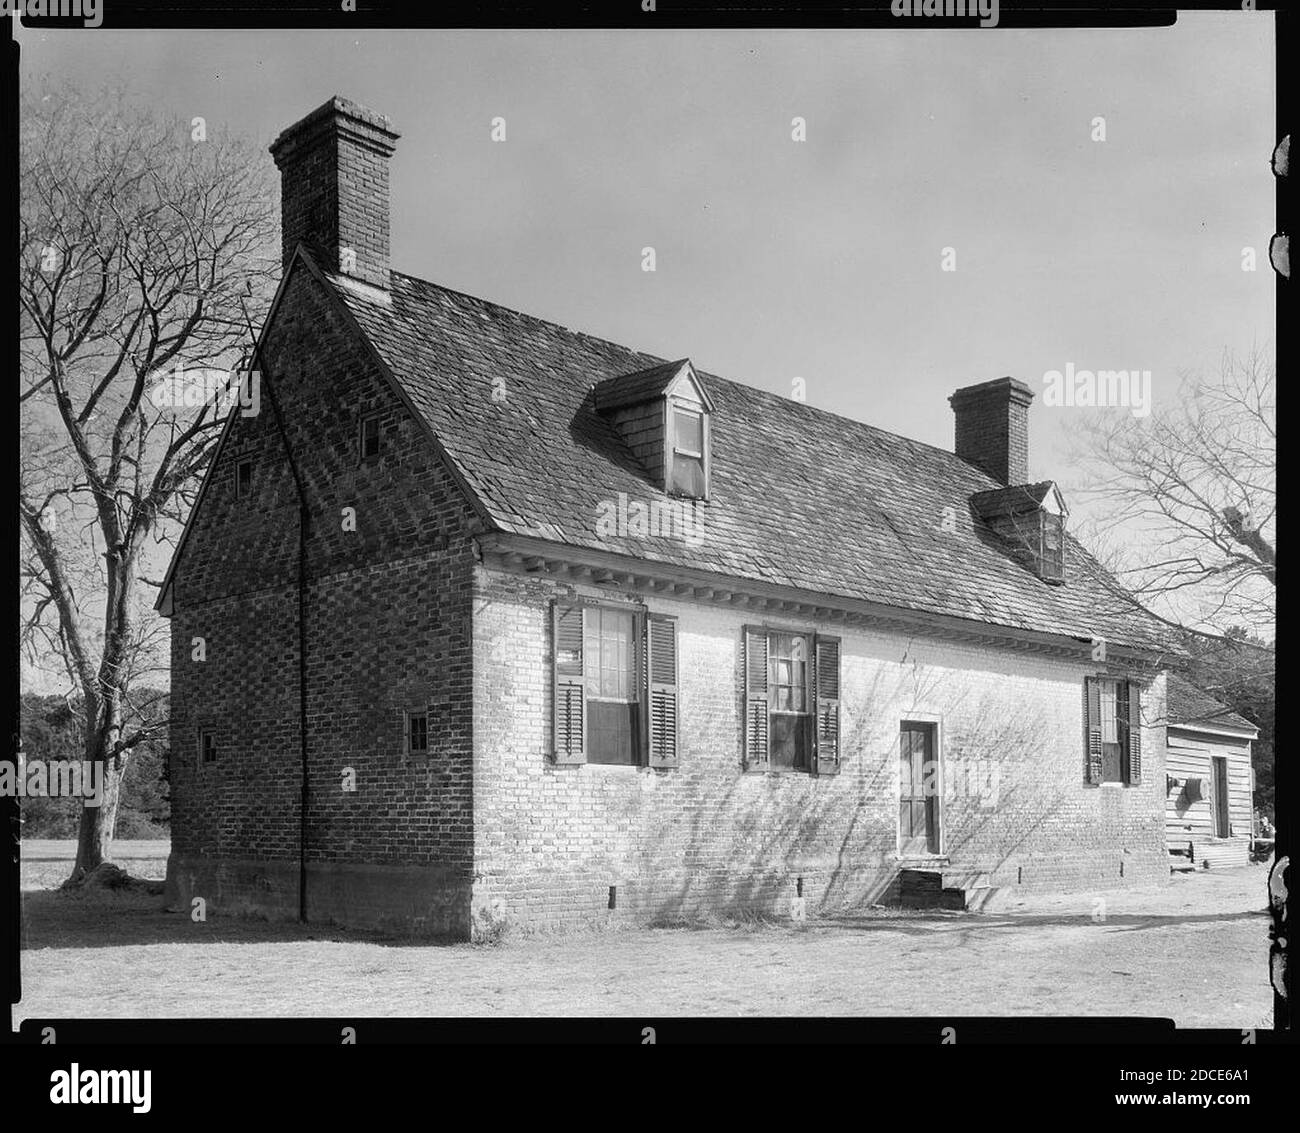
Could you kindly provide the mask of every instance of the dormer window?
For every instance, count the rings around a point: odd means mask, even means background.
[[[706,415],[701,407],[683,405],[670,402],[668,406],[671,423],[669,433],[671,440],[670,464],[667,480],[667,491],[675,495],[698,499],[707,498],[707,472]]]
[[[1026,485],[1018,485],[976,493],[971,498],[975,512],[1001,539],[1012,556],[1045,582],[1058,585],[1065,581],[1065,523],[1068,513],[1060,493],[1052,481]]]
[[[613,425],[654,485],[672,496],[703,500],[708,498],[711,478],[711,416],[714,405],[688,358],[635,372],[606,379],[593,387],[593,407]]]

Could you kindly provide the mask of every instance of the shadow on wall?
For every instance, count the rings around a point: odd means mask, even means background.
[[[1061,726],[1036,699],[961,687],[950,676],[913,661],[902,670],[876,669],[869,685],[852,688],[852,703],[894,706],[887,724],[870,711],[843,712],[842,750],[850,763],[856,753],[871,753],[859,772],[843,771],[834,786],[805,776],[738,776],[691,813],[682,864],[686,872],[669,895],[656,895],[651,912],[658,920],[689,917],[704,908],[726,915],[777,911],[779,900],[795,897],[796,877],[804,877],[809,913],[856,908],[888,898],[897,885],[898,729],[901,721],[943,707],[943,847],[953,870],[990,874],[993,885],[1051,886],[1119,884],[1125,845],[1163,834],[1163,813],[1128,815],[1121,799],[1111,822],[1089,812],[1091,788],[1081,796],[1085,768],[1081,719],[1077,760],[1043,748]],[[1082,845],[1081,822],[1095,835]],[[1115,877],[1101,876],[1114,861]]]

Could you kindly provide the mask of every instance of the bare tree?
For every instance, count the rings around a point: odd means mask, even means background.
[[[1275,515],[1276,499],[1275,367],[1257,347],[1242,359],[1225,352],[1218,375],[1208,380],[1185,377],[1175,403],[1142,419],[1126,413],[1092,415],[1078,425],[1073,435],[1085,476],[1080,494],[1105,501],[1106,542],[1113,548],[1107,562],[1133,596],[1166,612],[1173,622],[1223,628],[1232,623],[1271,631],[1276,589]]]
[[[220,397],[188,404],[161,380],[179,366],[237,372],[248,343],[248,314],[259,323],[270,291],[277,241],[269,160],[248,144],[207,123],[170,121],[132,103],[120,90],[93,97],[71,89],[29,96],[23,109],[20,242],[21,356],[20,550],[24,608],[22,640],[30,658],[57,656],[84,714],[85,759],[104,764],[104,804],[82,809],[74,881],[108,858],[127,754],[161,724],[131,726],[154,715],[132,701],[131,685],[159,659],[161,631],[144,571],[173,542],[224,422]]]

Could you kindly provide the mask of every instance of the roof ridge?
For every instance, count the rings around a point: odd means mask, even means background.
[[[963,461],[952,450],[892,431],[851,416],[805,402],[697,367],[696,372],[703,378],[724,383],[748,392],[766,397],[789,407],[801,407],[804,411],[849,422],[874,433],[939,453],[963,464],[975,475],[988,480],[995,488],[998,483],[975,466]],[[454,288],[403,272],[393,271],[392,275],[435,290],[460,297],[541,325],[627,353],[654,360],[653,366],[670,364],[676,360],[634,349],[620,343],[567,326]],[[329,272],[331,279],[337,273]]]

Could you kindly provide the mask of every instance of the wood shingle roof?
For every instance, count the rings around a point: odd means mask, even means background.
[[[667,536],[612,536],[598,532],[597,519],[621,494],[646,504],[670,499],[653,486],[612,425],[594,409],[592,387],[605,380],[638,373],[647,382],[678,365],[394,271],[389,297],[322,271],[500,531],[717,573],[1006,627],[1161,651],[1167,643],[1162,624],[1135,603],[1073,538],[1067,540],[1067,584],[1050,587],[1012,559],[971,508],[971,496],[1000,486],[957,455],[776,394],[699,371],[713,401],[711,499],[698,505],[705,537],[692,545]]]

